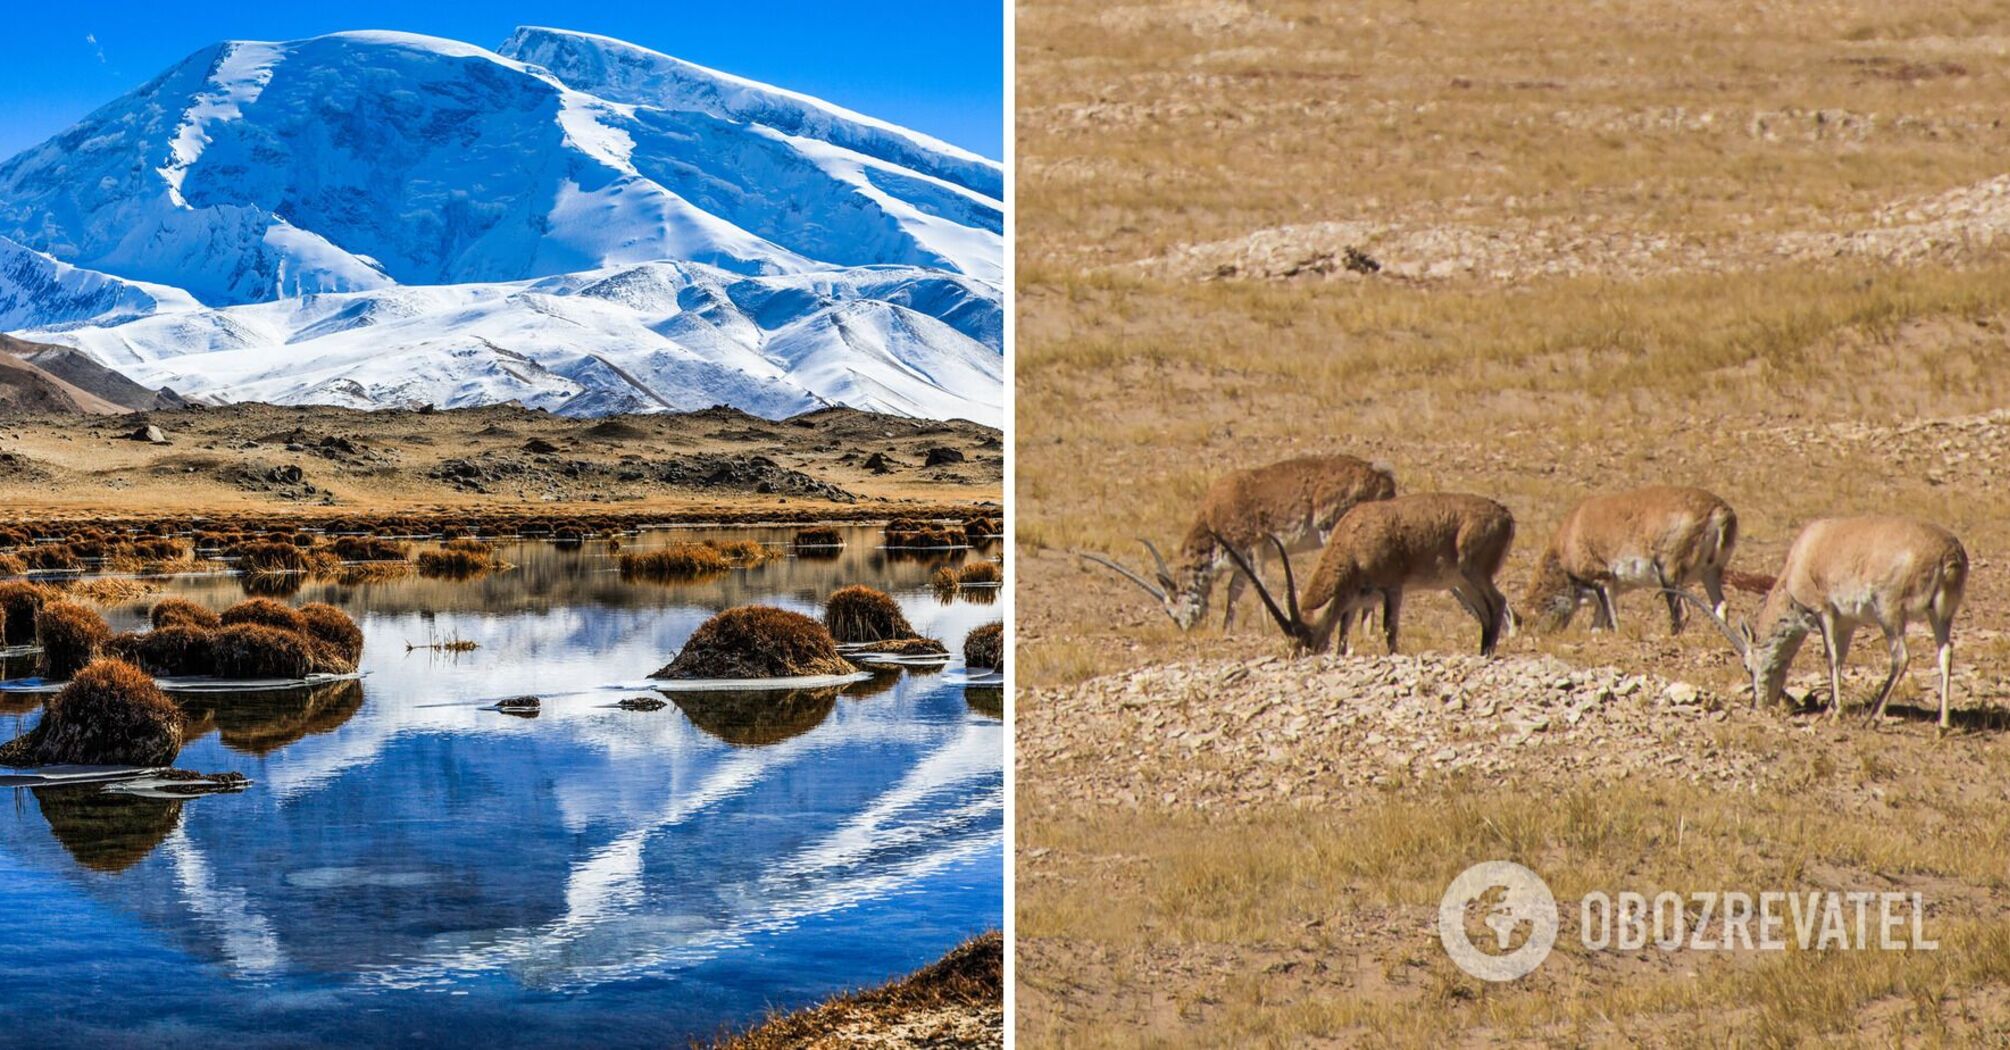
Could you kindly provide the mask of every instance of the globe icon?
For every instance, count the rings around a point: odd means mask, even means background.
[[[1539,966],[1553,948],[1559,926],[1555,901],[1545,882],[1533,870],[1509,861],[1491,861],[1471,866],[1454,879],[1441,900],[1439,911],[1439,938],[1454,962],[1470,975],[1489,981],[1508,981],[1522,977]]]

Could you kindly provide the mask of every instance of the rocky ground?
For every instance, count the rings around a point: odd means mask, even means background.
[[[1039,770],[1048,798],[1134,808],[1142,803],[1199,809],[1269,802],[1336,813],[1373,798],[1373,787],[1461,774],[1551,786],[1600,784],[1642,775],[1669,775],[1734,790],[1759,790],[1770,775],[1757,756],[1722,747],[1717,726],[1734,733],[1777,726],[1777,718],[1685,683],[1608,667],[1583,669],[1547,655],[1487,661],[1475,656],[1420,654],[1381,659],[1260,657],[1193,664],[1161,665],[1026,695],[1029,706],[1068,712],[1068,720],[1027,719],[1016,743],[1022,762]]]
[[[997,499],[1004,469],[1001,434],[975,423],[924,421],[833,408],[777,423],[722,408],[687,414],[571,419],[509,406],[433,412],[235,405],[112,415],[39,414],[0,419],[0,501],[18,514],[57,515],[274,511],[315,514],[457,508],[626,511],[665,506],[688,516],[822,509],[845,515],[883,516],[919,507],[954,508]]]

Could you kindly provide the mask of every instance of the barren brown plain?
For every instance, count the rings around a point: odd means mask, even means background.
[[[1102,4],[1022,2],[1018,36],[1017,1021],[1025,1045],[2004,1045],[2010,1034],[2010,491],[2003,473],[2010,441],[2010,5],[1981,3],[1230,3]],[[1070,556],[1086,549],[1141,563],[1135,536],[1175,544],[1202,489],[1221,472],[1316,450],[1389,460],[1404,491],[1460,490],[1501,499],[1520,521],[1502,588],[1517,598],[1548,532],[1577,497],[1649,483],[1700,484],[1732,502],[1743,523],[1735,569],[1772,573],[1798,527],[1817,516],[1890,511],[1942,522],[1965,540],[1974,570],[1955,633],[1954,732],[1933,729],[1930,643],[1923,634],[1885,725],[1859,717],[1886,666],[1876,635],[1860,636],[1843,686],[1850,716],[1831,726],[1818,641],[1805,646],[1788,683],[1796,708],[1752,711],[1730,646],[1702,624],[1675,638],[1651,596],[1630,596],[1617,634],[1514,635],[1492,666],[1475,660],[1477,628],[1442,594],[1405,605],[1405,655],[1294,659],[1251,598],[1229,632],[1219,616],[1184,636],[1135,588]],[[1938,951],[1585,951],[1575,904],[1591,890],[1918,891]],[[1453,967],[1432,928],[1439,894],[1471,862],[1518,859],[1547,877],[1565,916],[1558,951],[1530,978],[1488,985]]]
[[[965,421],[924,421],[835,408],[774,422],[724,408],[691,413],[572,419],[510,405],[448,411],[376,411],[244,404],[125,415],[30,415],[0,419],[0,519],[30,523],[224,515],[289,522],[395,514],[450,522],[479,515],[551,518],[585,515],[649,522],[864,520],[963,514],[999,504],[1003,473],[1002,434],[996,429]],[[149,425],[159,429],[165,445],[132,438]]]

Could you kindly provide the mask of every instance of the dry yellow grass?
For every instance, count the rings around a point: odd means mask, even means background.
[[[1780,714],[1778,734],[1729,735],[1721,746],[1788,770],[1789,791],[1758,796],[1687,784],[1675,773],[1597,789],[1398,782],[1341,816],[1264,803],[1200,811],[1075,800],[1065,759],[1019,759],[1019,1032],[1027,1045],[1584,1044],[2000,1043],[2010,1038],[2010,873],[2002,867],[2010,664],[2010,487],[2000,480],[2010,383],[2010,204],[1941,206],[2003,171],[2010,8],[1999,4],[1738,4],[1211,3],[1022,5],[1019,30],[1018,675],[1027,686],[1056,686],[1128,666],[1285,653],[1250,599],[1235,630],[1180,634],[1125,582],[1084,569],[1066,550],[1137,553],[1136,535],[1168,542],[1221,471],[1321,450],[1390,459],[1403,490],[1464,489],[1502,500],[1522,526],[1503,583],[1516,594],[1543,539],[1575,497],[1651,482],[1703,484],[1730,500],[1745,526],[1737,567],[1769,572],[1799,525],[1822,513],[1896,511],[1944,522],[1962,536],[1978,565],[1957,631],[1956,705],[1971,715],[1958,749],[1918,725],[1817,733]],[[1590,888],[1886,888],[1927,894],[1940,952],[1622,957],[1567,947],[1530,980],[1488,987],[1451,967],[1430,929],[1432,903],[1455,871],[1496,855],[1531,862],[1568,903]],[[1619,635],[1516,636],[1505,648],[1683,677],[1729,694],[1740,682],[1722,640],[1703,630],[1672,640],[1649,600],[1635,596]],[[1423,595],[1405,607],[1405,649],[1466,651],[1471,625],[1447,598]],[[1282,272],[1276,265],[1356,246],[1386,264],[1380,274]],[[1845,689],[1860,704],[1882,673],[1880,646],[1860,640]],[[1062,692],[1053,706],[1021,705],[1021,720],[1069,718]],[[1796,693],[1817,677],[1818,645],[1797,664]],[[1918,659],[1900,697],[1932,688]]]

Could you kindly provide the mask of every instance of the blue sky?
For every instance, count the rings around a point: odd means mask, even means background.
[[[0,64],[0,160],[58,133],[100,105],[130,91],[196,49],[222,39],[285,40],[350,29],[390,29],[441,35],[494,49],[519,24],[546,25],[609,35],[714,68],[802,92],[950,141],[991,158],[1003,157],[1003,16],[1001,3],[978,0],[889,0],[815,3],[798,0],[753,0],[741,3],[691,3],[657,0],[562,4],[480,0],[346,0],[338,3],[191,4],[123,1],[42,2],[9,5],[7,62]]]

